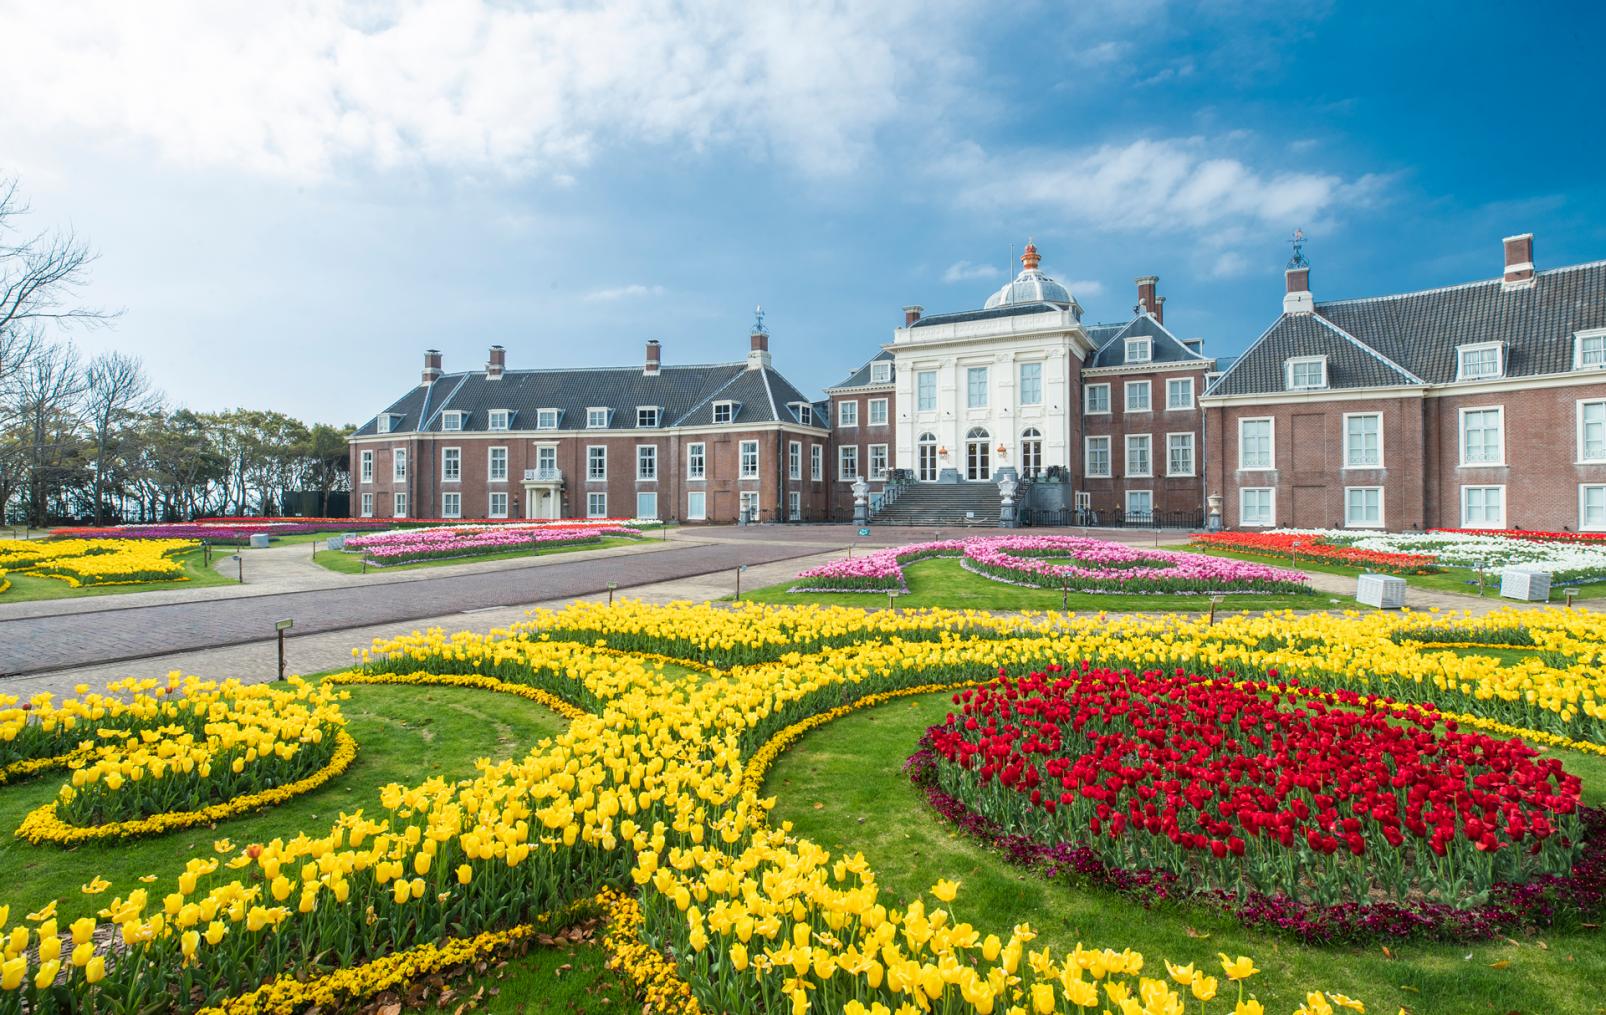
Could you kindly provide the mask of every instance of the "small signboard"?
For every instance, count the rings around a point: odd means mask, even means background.
[[[861,537],[868,537],[872,534],[870,528],[866,527],[863,527],[858,530],[858,535]]]
[[[283,619],[276,621],[275,626],[276,631],[284,631],[293,628],[293,619]]]

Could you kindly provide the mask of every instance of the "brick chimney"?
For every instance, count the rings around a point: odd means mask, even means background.
[[[1308,314],[1314,312],[1314,302],[1309,283],[1310,269],[1308,265],[1287,268],[1285,272],[1286,287],[1283,305],[1284,313],[1293,314]]]
[[[1503,283],[1506,288],[1531,285],[1535,274],[1533,259],[1533,234],[1527,233],[1503,238],[1504,266]]]
[[[911,326],[920,320],[923,314],[923,307],[918,305],[911,305],[903,308],[905,316],[905,327]]]
[[[427,349],[424,356],[424,367],[422,373],[421,386],[428,386],[441,377],[443,373],[442,367],[443,361],[441,351],[433,349]]]
[[[755,320],[750,333],[750,348],[747,359],[748,370],[769,367],[772,363],[769,348],[769,337],[767,329],[763,322],[764,315],[761,307],[756,307],[755,312]]]
[[[647,376],[655,376],[659,374],[661,365],[661,346],[659,340],[647,340],[645,348],[645,359],[643,373]]]
[[[486,369],[486,379],[501,379],[505,371],[505,348],[500,345],[492,345],[489,350],[489,356]]]
[[[1145,275],[1134,280],[1138,290],[1138,308],[1140,312],[1145,312],[1154,316],[1156,321],[1163,324],[1163,297],[1156,297],[1158,277],[1153,275]]]

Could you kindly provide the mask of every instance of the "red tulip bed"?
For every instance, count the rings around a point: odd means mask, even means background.
[[[1279,927],[1317,940],[1416,935],[1474,939],[1600,907],[1606,888],[1606,816],[1580,805],[1581,782],[1522,742],[1459,730],[1428,706],[1395,706],[1391,700],[1185,672],[1111,670],[1082,666],[996,680],[953,696],[960,709],[929,730],[908,767],[939,813],[999,847],[1014,861],[1057,875],[1073,875],[1152,899],[1187,899],[1225,907],[1248,925]]]
[[[1359,567],[1371,571],[1396,574],[1426,574],[1441,571],[1433,554],[1404,553],[1368,550],[1330,543],[1320,536],[1301,533],[1273,532],[1224,532],[1194,534],[1191,538],[1192,545],[1206,549],[1213,548],[1281,558],[1292,561]]]

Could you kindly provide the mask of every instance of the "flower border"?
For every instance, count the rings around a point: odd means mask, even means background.
[[[72,761],[89,753],[85,748],[80,747],[65,754],[39,758],[22,759],[0,769],[0,786],[4,786],[23,779],[29,778],[38,773],[70,765]]]
[[[645,922],[645,915],[636,899],[610,887],[604,887],[595,898],[606,912],[608,929],[603,939],[603,946],[608,956],[608,968],[623,972],[635,987],[637,1000],[643,1002],[643,1011],[661,1015],[702,1015],[704,1010],[695,995],[689,982],[682,978],[674,961],[644,941],[639,933]]]
[[[476,674],[439,674],[420,671],[408,674],[364,674],[353,670],[326,676],[324,681],[340,685],[369,685],[441,686],[478,689],[524,697],[546,707],[572,721],[592,714],[550,693],[531,686]]]
[[[73,846],[89,842],[149,836],[201,825],[279,804],[317,788],[344,772],[356,757],[357,743],[345,730],[338,730],[335,750],[324,767],[297,781],[196,810],[166,812],[131,821],[115,822],[89,827],[71,825],[57,817],[55,802],[45,804],[26,815],[15,832],[16,837],[37,844]]]

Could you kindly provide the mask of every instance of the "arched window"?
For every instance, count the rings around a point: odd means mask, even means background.
[[[1042,443],[1040,431],[1034,427],[1029,427],[1021,433],[1020,456],[1021,470],[1024,477],[1035,477],[1042,471]]]
[[[937,437],[934,433],[924,432],[917,438],[917,480],[924,482],[934,482],[939,476]]]
[[[966,479],[972,481],[988,481],[991,477],[991,460],[990,435],[984,427],[974,427],[966,434]]]

